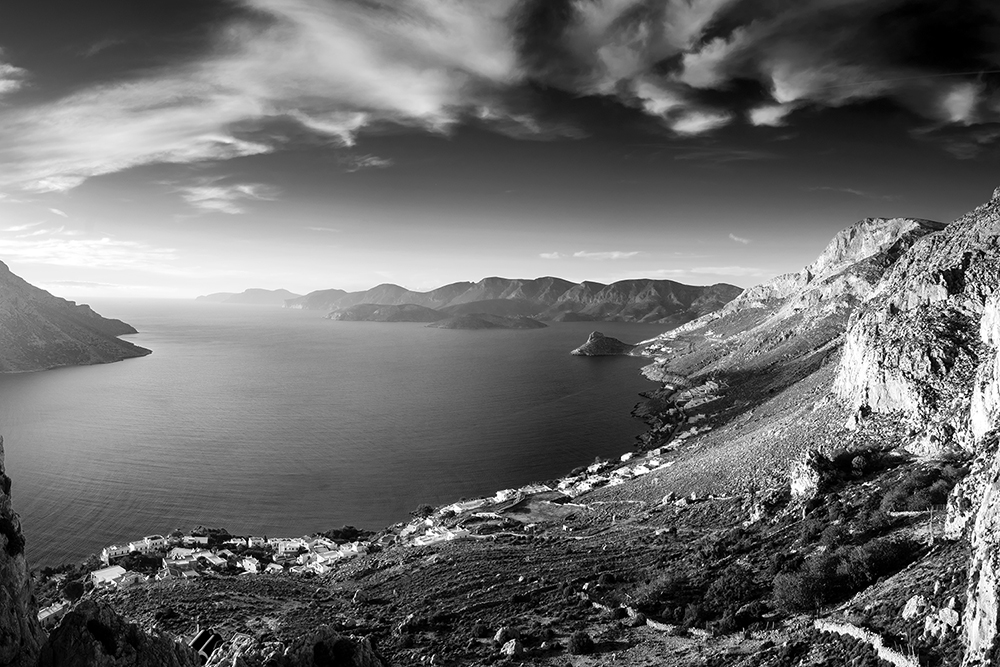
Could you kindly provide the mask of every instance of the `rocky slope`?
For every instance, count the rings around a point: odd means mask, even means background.
[[[7,266],[0,261],[0,372],[18,372],[40,370],[61,366],[104,363],[147,355],[150,351],[118,338],[122,335],[136,333],[134,328],[118,320],[101,317],[89,307],[59,298],[31,285],[11,272]]]
[[[195,300],[216,303],[267,306],[283,306],[287,300],[299,298],[301,295],[282,289],[271,290],[256,288],[251,288],[239,293],[229,293],[225,292],[199,296]]]
[[[544,277],[530,280],[489,277],[476,283],[458,282],[427,292],[416,292],[391,284],[380,285],[365,292],[346,292],[342,290],[321,290],[286,302],[286,307],[329,311],[348,308],[360,304],[398,305],[413,304],[457,315],[478,313],[503,316],[527,316],[545,320],[650,322],[676,326],[717,309],[738,295],[742,290],[731,285],[719,284],[706,287],[690,286],[668,280],[628,280],[607,285],[589,282],[577,284],[556,277]]]

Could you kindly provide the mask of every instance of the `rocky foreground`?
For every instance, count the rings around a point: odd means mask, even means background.
[[[94,645],[104,664],[158,664],[134,653],[156,637],[190,636],[198,625],[215,627],[227,641],[208,664],[508,664],[786,667],[865,665],[986,667],[1000,663],[1000,509],[997,425],[1000,413],[1000,188],[991,201],[949,225],[914,219],[868,219],[840,233],[812,265],[749,290],[726,306],[635,348],[652,359],[644,373],[658,383],[635,412],[650,425],[638,452],[575,470],[563,479],[421,512],[409,524],[390,527],[372,539],[380,547],[314,579],[282,574],[166,581],[87,593],[77,609],[107,608],[136,625],[109,633],[110,621],[45,635],[34,623],[15,518],[6,510],[0,564],[10,633],[0,634],[0,664],[35,665],[46,644],[66,635]],[[462,539],[419,543],[423,534],[462,534]]]

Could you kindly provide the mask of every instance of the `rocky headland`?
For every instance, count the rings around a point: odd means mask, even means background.
[[[80,305],[55,296],[28,283],[12,273],[6,265],[0,262],[0,372],[20,372],[41,370],[63,366],[105,363],[147,355],[150,351],[118,337],[137,332],[133,327],[119,320],[101,317],[86,305]]]
[[[7,664],[31,665],[61,633],[108,647],[144,646],[157,640],[130,634],[129,623],[149,636],[190,635],[200,623],[217,628],[226,640],[209,665],[263,665],[271,654],[278,664],[342,664],[317,659],[331,650],[345,660],[406,664],[675,665],[681,667],[800,667],[889,664],[908,667],[996,665],[1000,654],[1000,462],[997,440],[1000,394],[1000,189],[992,200],[948,225],[916,219],[866,219],[841,232],[809,267],[766,283],[672,331],[639,344],[633,353],[651,358],[644,373],[658,384],[636,411],[650,426],[637,451],[577,468],[562,478],[416,511],[413,518],[370,536],[370,550],[322,575],[200,576],[93,590],[76,603],[85,631],[54,629],[47,639],[29,617],[35,609],[23,567],[22,538],[6,503],[0,561],[7,625],[21,630],[0,636]],[[93,614],[91,604],[104,605],[127,620],[122,628]],[[321,648],[312,639],[325,633],[339,637]]]
[[[630,355],[637,345],[625,343],[615,338],[606,336],[600,332],[594,331],[589,336],[587,341],[579,347],[571,351],[571,355],[582,356],[613,356]]]

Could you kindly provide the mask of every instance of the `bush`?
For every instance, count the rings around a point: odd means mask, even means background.
[[[723,569],[708,588],[704,596],[705,604],[716,616],[734,615],[738,609],[758,596],[760,588],[755,581],[753,572],[743,565],[733,564]]]
[[[418,505],[418,507],[409,514],[414,517],[420,519],[424,519],[432,515],[434,511],[433,506],[425,503]]]
[[[568,649],[571,654],[578,655],[584,655],[593,653],[595,649],[595,643],[588,633],[583,631],[579,631],[570,636]]]

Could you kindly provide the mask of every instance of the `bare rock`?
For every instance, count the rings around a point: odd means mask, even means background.
[[[106,605],[88,599],[82,601],[66,614],[59,626],[53,631],[43,649],[38,663],[39,667],[194,667],[200,664],[198,657],[192,649],[167,636],[147,634],[135,625],[127,622]]]
[[[369,638],[354,639],[341,634],[329,626],[321,626],[311,634],[297,639],[286,651],[283,661],[277,663],[283,667],[387,667],[388,663],[377,653]]]
[[[525,653],[521,642],[517,639],[510,639],[500,649],[501,654],[510,657],[520,657]]]
[[[4,471],[3,440],[0,436],[0,667],[25,667],[35,664],[45,635],[37,621],[37,606],[33,596],[24,554],[24,539],[21,532],[20,521],[11,504],[11,481]]]
[[[794,464],[789,474],[789,481],[792,499],[800,501],[807,501],[813,499],[824,491],[837,476],[832,462],[817,450],[810,450],[798,461]]]

